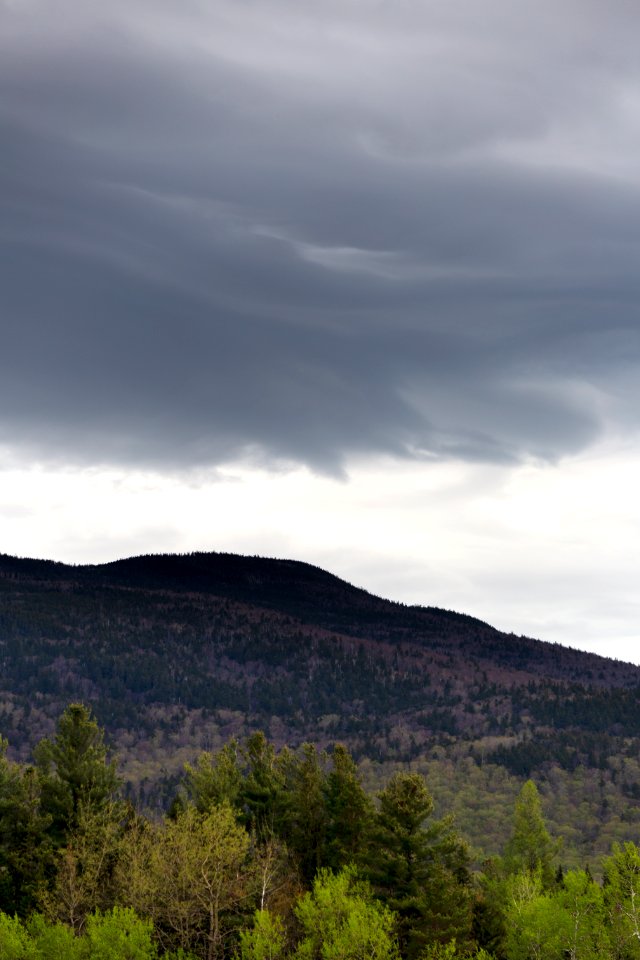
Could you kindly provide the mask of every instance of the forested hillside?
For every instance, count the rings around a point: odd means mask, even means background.
[[[475,869],[469,847],[451,816],[437,817],[427,781],[417,772],[395,772],[373,797],[363,787],[356,763],[342,744],[322,752],[312,745],[279,749],[258,731],[243,741],[232,740],[214,754],[205,752],[184,769],[167,815],[150,819],[122,799],[116,763],[109,758],[101,730],[85,706],[72,703],[59,718],[54,736],[39,741],[34,750],[35,767],[16,764],[0,752],[0,956],[5,960],[378,960],[628,960],[637,956],[637,932],[640,922],[640,851],[635,844],[613,845],[595,877],[587,864],[569,871],[562,868],[562,839],[548,831],[535,783],[526,781],[510,808],[501,853]]]
[[[261,730],[277,745],[311,742],[325,748],[344,741],[358,762],[370,792],[400,769],[427,774],[438,812],[454,811],[478,855],[496,853],[504,839],[505,816],[524,780],[537,779],[551,824],[566,836],[565,861],[571,865],[607,854],[612,840],[633,840],[640,824],[637,802],[640,797],[640,668],[534,640],[501,633],[470,616],[432,608],[409,607],[374,597],[319,569],[301,563],[221,554],[138,557],[100,566],[68,566],[52,562],[0,557],[0,730],[8,738],[12,757],[27,761],[36,742],[51,732],[56,718],[70,701],[89,702],[118,752],[129,796],[144,808],[161,809],[171,797],[185,764],[202,749],[217,750],[232,738]]]

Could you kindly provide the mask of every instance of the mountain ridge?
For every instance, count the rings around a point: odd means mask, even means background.
[[[209,594],[309,618],[311,623],[333,629],[337,627],[335,609],[332,619],[318,610],[318,602],[340,602],[338,609],[342,615],[347,605],[352,627],[354,611],[361,615],[366,611],[368,620],[381,613],[394,615],[414,625],[418,616],[423,626],[430,625],[434,633],[434,620],[476,628],[491,636],[520,647],[534,648],[539,644],[565,658],[624,668],[624,678],[617,669],[613,675],[622,687],[640,683],[640,666],[616,659],[539,639],[505,632],[470,614],[429,605],[406,604],[379,596],[346,581],[320,567],[304,561],[220,552],[197,551],[183,554],[142,554],[97,564],[69,564],[47,559],[22,558],[0,553],[0,578],[65,581],[96,585]]]
[[[640,827],[640,809],[628,807],[630,798],[640,797],[640,667],[589,653],[503,632],[467,614],[385,600],[304,562],[204,552],[184,555],[142,555],[91,566],[0,555],[0,730],[15,758],[28,762],[34,742],[49,734],[69,701],[89,703],[118,752],[132,798],[154,810],[166,803],[186,761],[260,728],[278,747],[311,741],[323,748],[341,740],[364,765],[371,790],[382,773],[398,767],[425,770],[444,811],[459,801],[450,784],[459,782],[460,798],[469,785],[494,808],[496,789],[506,811],[523,777],[535,776],[562,812],[569,796],[590,813],[585,852],[590,855],[602,821],[604,850],[613,836],[625,841]],[[469,835],[484,849],[499,849],[500,819],[470,819],[476,803],[459,809]],[[559,813],[563,833],[572,828],[572,812]]]

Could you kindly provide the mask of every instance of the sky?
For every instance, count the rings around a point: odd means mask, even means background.
[[[640,663],[640,504],[640,84],[635,5],[625,0],[516,3],[508,0],[112,0],[0,0],[0,550],[82,564],[149,552],[217,550],[293,558],[315,563],[384,597],[469,612],[503,629]]]

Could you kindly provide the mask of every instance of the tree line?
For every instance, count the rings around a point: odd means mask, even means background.
[[[38,742],[31,767],[8,760],[5,742],[0,757],[0,960],[151,960],[458,960],[555,960],[597,958],[624,960],[640,957],[640,851],[631,843],[615,847],[603,866],[603,882],[596,882],[587,868],[565,872],[559,866],[560,843],[548,834],[536,786],[528,780],[515,803],[511,833],[502,855],[474,869],[470,851],[449,817],[435,818],[432,797],[421,774],[396,772],[374,799],[363,790],[354,760],[342,744],[321,752],[312,745],[279,750],[259,731],[242,742],[231,741],[215,754],[202,753],[186,773],[167,813],[161,818],[147,817],[123,799],[115,761],[109,758],[102,731],[87,707],[76,702],[60,716],[55,735]]]

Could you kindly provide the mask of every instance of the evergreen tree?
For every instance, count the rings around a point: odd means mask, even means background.
[[[414,957],[431,941],[449,942],[454,937],[463,943],[471,938],[471,896],[468,851],[462,841],[454,834],[450,817],[425,823],[433,814],[433,801],[423,777],[418,774],[397,773],[379,795],[380,805],[369,850],[367,872],[375,891],[399,917],[399,936],[401,951],[405,956]]]
[[[185,782],[184,786],[188,800],[195,805],[199,812],[205,813],[214,806],[227,803],[234,808],[238,808],[242,785],[242,774],[239,762],[237,740],[231,739],[215,756],[207,752],[201,753],[195,765],[185,764]]]
[[[503,957],[502,947],[507,933],[505,910],[505,881],[502,865],[498,858],[493,858],[483,863],[483,868],[477,879],[476,897],[473,908],[473,936],[481,948],[485,948],[496,957]]]
[[[560,841],[553,841],[547,830],[542,812],[540,797],[535,783],[529,779],[522,788],[514,806],[512,834],[505,847],[504,863],[508,873],[515,873],[524,870],[534,873],[539,870],[544,888],[549,889],[553,886],[555,873],[553,863],[560,849]]]
[[[331,756],[332,768],[327,776],[325,784],[325,797],[327,824],[325,864],[335,871],[351,862],[357,863],[362,860],[367,840],[370,836],[374,812],[373,804],[365,792],[360,781],[355,763],[347,749],[341,744],[335,744]]]
[[[23,768],[6,758],[7,743],[0,738],[0,909],[12,914],[27,915],[35,906],[37,894],[43,885],[52,865],[53,851],[47,833],[49,818],[40,812],[40,784],[33,768]]]
[[[326,756],[320,755],[312,744],[303,744],[301,755],[285,754],[286,794],[286,819],[283,824],[282,836],[297,862],[302,880],[306,887],[310,887],[318,870],[326,861],[327,812],[325,802],[325,788],[326,776],[323,766]]]
[[[82,809],[99,810],[115,799],[119,785],[115,760],[108,761],[103,732],[87,707],[77,702],[68,706],[58,721],[56,734],[53,740],[43,739],[34,750],[41,787],[41,809],[51,820],[50,833],[55,843],[62,845],[66,838],[78,825]]]
[[[238,799],[241,811],[241,819],[249,832],[254,835],[260,843],[280,834],[286,806],[284,767],[287,761],[288,751],[284,751],[278,756],[273,745],[268,741],[263,732],[257,731],[248,738],[241,753],[246,765],[246,771],[242,781]]]

